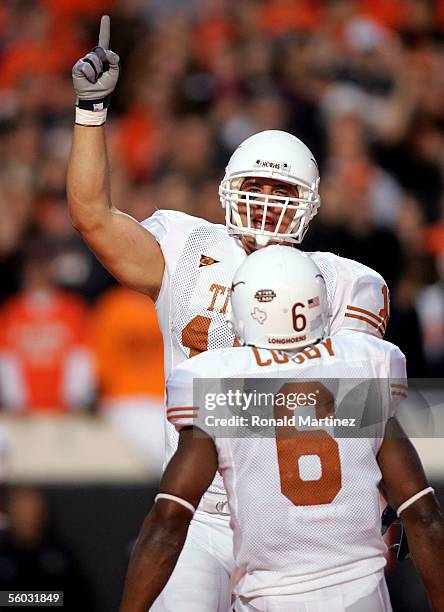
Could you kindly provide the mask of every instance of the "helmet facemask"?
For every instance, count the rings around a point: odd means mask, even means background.
[[[296,180],[289,180],[288,176],[282,177],[273,172],[269,176],[286,184],[297,187],[299,197],[281,196],[247,191],[243,191],[241,187],[243,180],[251,177],[266,178],[263,173],[250,173],[232,178],[226,176],[220,185],[219,192],[222,205],[225,209],[226,225],[229,234],[240,236],[245,235],[254,237],[258,247],[263,247],[272,242],[287,242],[297,244],[301,242],[308,228],[309,222],[317,213],[320,203],[318,191],[319,178],[314,186],[309,187]],[[266,229],[267,213],[273,208],[274,215],[278,214],[274,229]],[[255,228],[252,224],[254,208],[254,218],[261,214],[261,226]],[[288,222],[287,211],[294,211],[294,217]],[[245,207],[245,218],[243,222],[239,209]]]

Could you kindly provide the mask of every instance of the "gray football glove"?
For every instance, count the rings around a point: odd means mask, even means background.
[[[72,73],[74,88],[77,94],[76,105],[81,109],[93,111],[99,111],[107,108],[119,77],[119,55],[109,50],[110,30],[110,19],[108,15],[103,15],[101,20],[98,46],[81,59],[73,66]]]

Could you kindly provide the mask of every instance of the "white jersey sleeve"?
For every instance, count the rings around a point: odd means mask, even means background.
[[[406,359],[404,355],[397,346],[387,343],[389,347],[388,354],[388,362],[387,367],[389,375],[390,397],[390,405],[388,413],[389,418],[393,416],[398,408],[400,403],[407,398],[407,384]]]
[[[241,372],[241,379],[250,372],[246,368],[250,363],[250,347],[240,347],[234,351],[230,348],[204,352],[182,363],[173,370],[167,382],[167,419],[179,432],[182,427],[194,425],[199,427],[211,435],[215,433],[204,427],[204,416],[207,406],[201,404],[206,397],[213,397],[219,393],[224,393],[224,379],[237,378]],[[200,383],[194,389],[196,380]]]
[[[168,421],[179,431],[183,426],[192,426],[197,415],[198,407],[194,407],[193,396],[193,375],[189,368],[186,361],[185,363],[175,368],[167,383],[167,410],[166,412]]]
[[[202,220],[178,211],[168,210],[157,210],[153,215],[142,222],[142,226],[146,229],[154,236],[162,251],[165,263],[165,267],[161,290],[156,302],[156,307],[161,302],[169,284],[173,272],[190,232],[203,221]]]
[[[319,267],[326,281],[330,307],[330,322],[329,335],[346,332],[363,332],[379,338],[384,337],[389,315],[389,294],[387,286],[382,276],[372,269],[356,261],[340,257],[330,253],[315,252],[310,255]]]

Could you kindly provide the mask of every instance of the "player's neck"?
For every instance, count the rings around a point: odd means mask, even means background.
[[[250,236],[243,235],[243,236],[238,237],[239,240],[243,248],[247,255],[249,255],[254,252],[257,248],[256,242],[254,238]]]

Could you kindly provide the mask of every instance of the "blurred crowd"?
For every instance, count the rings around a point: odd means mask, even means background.
[[[67,612],[76,612],[81,609],[95,612],[96,608],[95,595],[90,578],[84,568],[83,560],[79,560],[65,541],[57,533],[47,500],[43,492],[37,489],[20,486],[5,491],[0,489],[0,585],[3,590],[20,591],[25,587],[30,590],[64,592],[63,606]]]
[[[177,209],[217,222],[224,222],[217,191],[229,155],[242,140],[261,129],[284,129],[298,136],[311,148],[320,164],[322,206],[303,243],[304,250],[327,250],[369,265],[384,275],[391,292],[392,313],[387,336],[407,353],[410,376],[442,376],[444,365],[444,0],[4,0],[0,7],[0,399],[3,409],[69,411],[82,407],[113,413],[131,403],[136,413],[148,400],[156,413],[162,402],[162,343],[150,300],[117,286],[71,227],[65,196],[65,174],[74,114],[71,66],[96,43],[100,16],[105,11],[111,15],[111,48],[121,56],[122,75],[112,102],[107,129],[114,205],[142,221],[157,208]]]

